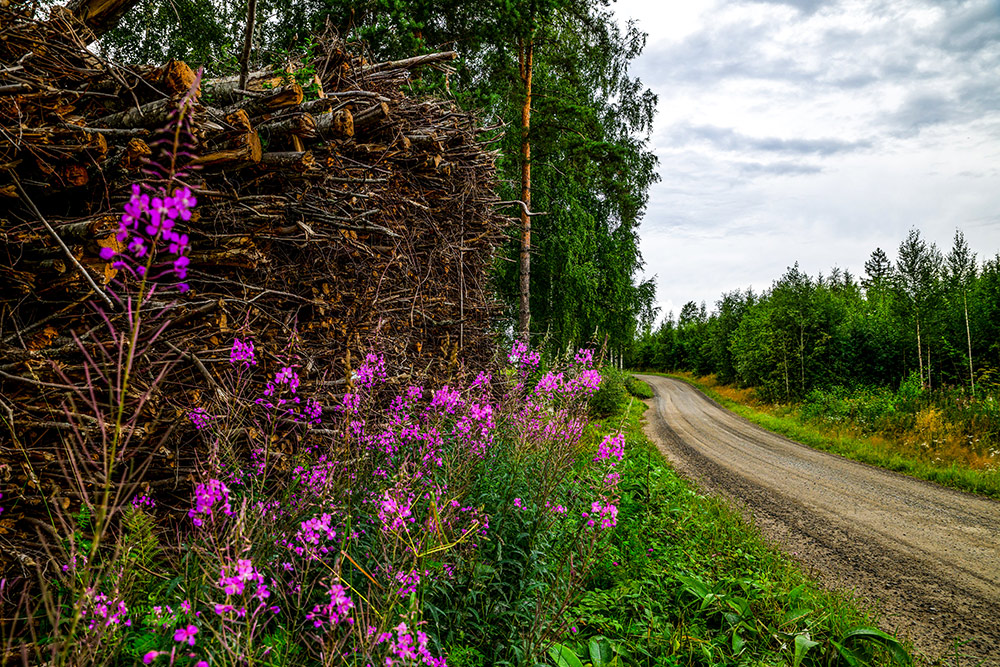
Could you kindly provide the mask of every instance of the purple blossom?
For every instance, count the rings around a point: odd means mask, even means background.
[[[170,274],[179,280],[185,280],[190,260],[187,254],[190,248],[188,236],[174,230],[177,218],[188,222],[191,217],[191,210],[197,203],[189,188],[181,187],[171,195],[162,190],[151,197],[143,192],[139,184],[133,184],[131,198],[125,205],[116,236],[117,241],[127,249],[122,253],[108,246],[101,249],[100,256],[103,260],[113,262],[113,267],[131,272],[141,277],[148,277],[155,280]],[[187,291],[188,287],[185,283],[179,283],[175,286],[181,291]],[[147,267],[155,267],[156,273],[151,276],[147,275]]]
[[[199,407],[188,413],[189,419],[197,430],[201,430],[209,426],[210,423],[213,418],[204,408]]]
[[[574,360],[576,365],[585,368],[590,368],[593,363],[593,350],[585,348],[581,348],[577,352]]]
[[[195,636],[198,632],[198,628],[190,623],[184,628],[178,628],[175,632],[173,637],[174,641],[184,643],[182,642],[187,642],[190,646],[194,646],[196,642]]]
[[[395,498],[388,490],[384,492],[383,497],[378,515],[382,523],[382,527],[384,531],[395,530],[405,527],[406,522],[412,523],[416,520],[412,517],[412,504],[414,500],[412,493],[405,502]]]
[[[529,351],[528,345],[523,340],[516,340],[512,345],[511,350],[508,356],[508,360],[511,364],[520,366],[523,369],[533,369],[539,366],[541,359],[539,351]]]
[[[216,504],[218,504],[225,515],[232,515],[229,499],[229,490],[224,483],[216,479],[211,479],[204,483],[198,483],[195,492],[195,506],[187,512],[194,525],[199,527],[203,525],[204,518],[212,515]]]
[[[350,610],[355,606],[341,584],[335,584],[328,590],[329,602],[323,605],[315,605],[312,611],[306,615],[307,620],[312,621],[314,627],[321,628],[325,624],[329,624],[331,628],[343,622],[353,626],[354,620],[349,617]]]
[[[445,657],[436,658],[430,652],[427,645],[430,637],[423,632],[418,630],[415,634],[409,629],[405,622],[402,622],[390,632],[381,633],[377,639],[377,643],[388,643],[391,654],[403,661],[416,661],[428,667],[447,667]],[[396,664],[392,658],[386,658],[386,665]]]
[[[236,364],[242,362],[245,366],[256,365],[257,362],[254,355],[254,345],[253,341],[249,339],[242,341],[238,338],[235,338],[230,353],[230,364]]]
[[[366,357],[364,362],[357,370],[354,377],[356,385],[360,388],[365,389],[369,388],[375,384],[376,380],[383,380],[387,379],[385,359],[380,355],[370,353]]]
[[[617,458],[618,462],[622,461],[624,454],[624,447],[625,437],[623,433],[619,432],[605,437],[599,445],[597,456],[592,461],[597,462],[607,460],[613,457]],[[610,463],[615,466],[615,461]]]

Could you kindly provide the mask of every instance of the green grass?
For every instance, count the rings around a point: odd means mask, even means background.
[[[572,612],[576,630],[552,656],[557,665],[615,664],[634,665],[836,665],[843,650],[878,665],[887,661],[890,649],[903,659],[902,646],[875,629],[876,618],[855,599],[843,593],[825,591],[722,501],[701,495],[675,473],[652,443],[644,436],[640,422],[645,405],[633,399],[625,416],[605,422],[609,429],[625,428],[628,434],[626,459],[620,464],[622,497],[611,553],[593,574],[587,594]]]
[[[681,380],[698,389],[727,409],[762,427],[805,445],[837,454],[855,460],[960,490],[1000,500],[1000,469],[986,470],[975,470],[954,464],[942,466],[908,457],[885,446],[884,439],[860,437],[829,433],[812,423],[806,423],[795,413],[778,415],[758,410],[723,395],[704,383],[685,376],[663,373],[648,373]]]

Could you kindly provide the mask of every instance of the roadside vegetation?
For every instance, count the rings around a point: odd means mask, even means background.
[[[606,555],[591,575],[586,592],[572,610],[570,633],[549,651],[556,665],[706,665],[765,664],[806,665],[908,663],[905,647],[876,628],[876,618],[850,595],[822,590],[785,555],[771,547],[760,533],[720,500],[700,495],[675,473],[640,427],[645,404],[633,398],[621,414],[603,420],[603,431],[626,433],[625,454],[620,469],[618,524]],[[646,384],[632,380],[637,394],[651,393]]]

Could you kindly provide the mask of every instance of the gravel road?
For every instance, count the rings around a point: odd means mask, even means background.
[[[764,532],[828,586],[853,590],[883,612],[885,630],[907,637],[928,660],[955,655],[955,639],[966,641],[957,652],[979,660],[961,659],[960,665],[1000,665],[1000,504],[803,446],[760,428],[730,412],[683,382],[655,376],[641,376],[655,391],[647,416],[647,432],[679,472],[697,482],[704,491],[721,493],[745,508]]]

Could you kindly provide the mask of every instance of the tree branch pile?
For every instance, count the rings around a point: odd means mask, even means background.
[[[210,377],[224,370],[234,336],[249,337],[270,354],[291,349],[304,380],[302,390],[333,406],[366,349],[384,353],[392,375],[417,383],[431,374],[443,379],[465,363],[477,364],[491,356],[490,324],[496,312],[486,277],[507,220],[496,212],[495,154],[484,147],[484,134],[475,117],[444,101],[409,98],[402,90],[416,66],[444,67],[454,52],[389,63],[368,63],[334,37],[321,39],[309,68],[250,72],[243,92],[236,77],[202,81],[196,119],[198,169],[188,181],[200,201],[186,230],[192,242],[190,292],[156,295],[152,308],[162,308],[175,298],[168,327],[147,357],[174,364],[144,409],[140,423],[144,446],[129,452],[136,462],[150,461],[148,484],[188,492],[186,479],[196,461],[194,432],[184,416],[210,393]],[[125,327],[124,314],[104,302],[121,277],[99,254],[102,246],[113,245],[122,210],[145,159],[154,152],[156,132],[196,77],[184,62],[171,61],[159,67],[124,67],[108,62],[85,46],[93,35],[67,10],[58,8],[43,22],[5,3],[0,6],[0,248],[0,473],[6,488],[22,495],[17,508],[0,516],[0,540],[35,534],[28,516],[54,498],[73,499],[64,454],[69,435],[94,417],[70,401],[65,379],[85,383],[84,358],[78,339],[100,347],[106,326],[92,304],[101,306],[115,326]],[[154,364],[135,380],[139,388],[150,385],[160,369]],[[5,548],[4,569],[17,561]]]

